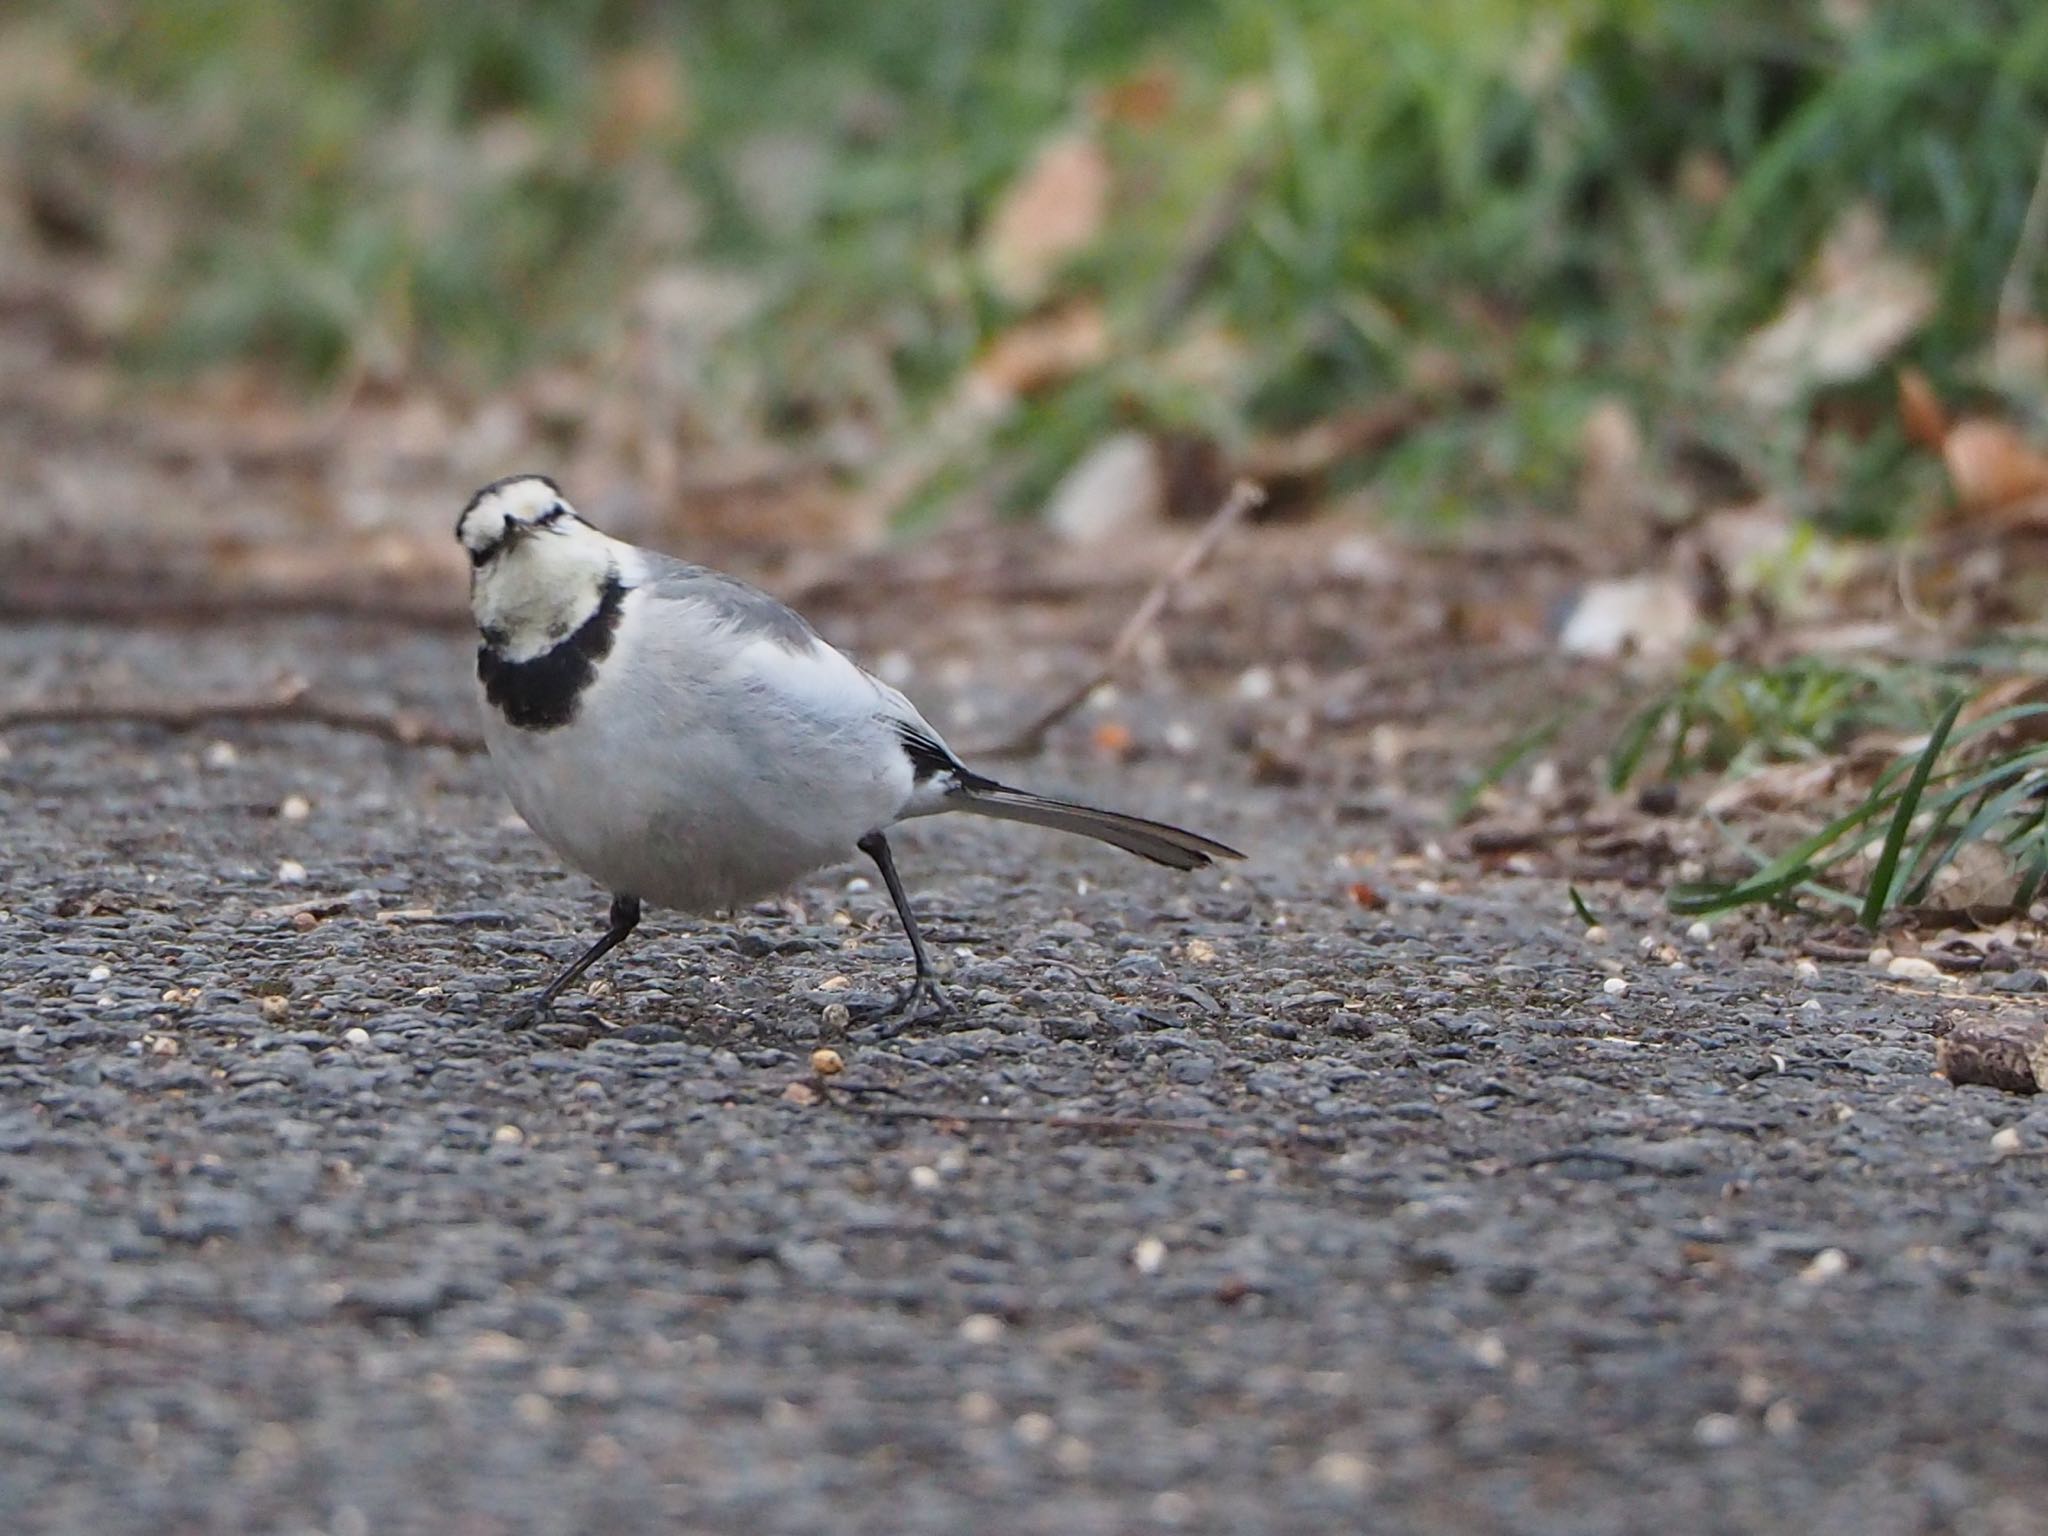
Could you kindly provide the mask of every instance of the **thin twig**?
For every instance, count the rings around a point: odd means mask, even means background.
[[[475,733],[443,725],[409,712],[379,713],[313,699],[297,688],[262,697],[177,700],[79,700],[0,706],[0,730],[49,725],[145,724],[173,731],[188,731],[218,723],[308,724],[365,735],[406,747],[438,747],[469,754],[483,751],[483,741]]]
[[[839,1104],[843,1113],[878,1119],[909,1119],[1011,1127],[1085,1131],[1138,1132],[1203,1135],[1229,1139],[1238,1134],[1232,1127],[1192,1121],[1142,1117],[1015,1113],[966,1107],[958,1108],[855,1104]]]
[[[1173,564],[1148,591],[1118,633],[1097,667],[1082,681],[1009,738],[973,751],[968,755],[989,758],[1027,756],[1039,749],[1050,730],[1080,709],[1099,688],[1112,681],[1180,589],[1196,573],[1235,526],[1266,499],[1264,489],[1249,480],[1240,480]]]
[[[2010,263],[2000,290],[1997,318],[1997,333],[2003,337],[2015,330],[2031,313],[2030,295],[2044,242],[2048,240],[2048,142],[2044,142],[2042,155]]]

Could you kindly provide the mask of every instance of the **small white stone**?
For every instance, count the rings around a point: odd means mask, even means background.
[[[1000,1406],[992,1395],[984,1391],[975,1390],[964,1393],[958,1401],[958,1413],[962,1420],[970,1424],[983,1425],[993,1423],[1000,1413]]]
[[[1802,957],[1794,964],[1794,973],[1800,982],[1807,985],[1815,984],[1820,978],[1820,967],[1812,958]]]
[[[1169,1489],[1156,1494],[1150,1502],[1149,1511],[1152,1519],[1162,1525],[1175,1526],[1183,1525],[1192,1520],[1196,1512],[1194,1500],[1188,1495],[1178,1490]]]
[[[1712,932],[1710,925],[1704,921],[1696,921],[1689,925],[1686,934],[1688,941],[1697,944],[1705,944],[1711,940]]]
[[[2007,1153],[2019,1150],[2022,1144],[2022,1137],[2016,1126],[2006,1126],[1994,1132],[1990,1139],[1990,1145],[1993,1150],[2000,1153]]]
[[[280,860],[275,877],[278,883],[286,885],[296,885],[305,883],[308,877],[308,872],[303,864],[293,859]]]
[[[1767,1433],[1778,1439],[1789,1438],[1797,1433],[1799,1428],[1799,1416],[1797,1406],[1790,1399],[1781,1398],[1768,1405],[1763,1416],[1763,1425]]]
[[[1197,938],[1188,941],[1184,947],[1185,957],[1191,962],[1204,964],[1212,962],[1216,959],[1217,952],[1214,945],[1205,940]]]
[[[1799,1012],[1817,1014],[1823,1011],[1819,999],[1808,998],[1799,1005]]]
[[[509,1123],[502,1124],[494,1130],[492,1139],[495,1144],[513,1146],[522,1145],[525,1139],[524,1134],[520,1127]]]
[[[1942,974],[1939,967],[1927,959],[1917,956],[1897,956],[1889,961],[1885,969],[1890,976],[1901,979],[1922,980],[1936,979]]]
[[[851,1015],[847,1005],[839,1002],[825,1004],[821,1010],[820,1019],[821,1027],[828,1032],[843,1031],[849,1027]]]
[[[344,1043],[354,1046],[360,1046],[370,1044],[371,1037],[368,1031],[360,1027],[352,1027],[345,1031],[342,1037]]]
[[[1582,941],[1588,944],[1597,945],[1607,943],[1609,936],[1609,932],[1603,925],[1594,924],[1586,927],[1581,934]]]
[[[279,806],[279,815],[283,820],[291,822],[302,822],[310,818],[312,807],[310,801],[302,795],[293,794],[286,797]]]
[[[92,967],[87,976],[88,981],[96,983],[105,981],[110,979],[113,973],[110,966],[102,963]]]
[[[238,753],[232,744],[223,740],[215,740],[204,750],[203,759],[206,766],[217,769],[231,768],[238,763]]]
[[[1234,690],[1238,699],[1249,702],[1257,702],[1271,699],[1277,691],[1278,679],[1272,668],[1262,665],[1257,665],[1244,670],[1236,680]]]
[[[1710,1449],[1726,1448],[1739,1442],[1743,1433],[1741,1421],[1734,1415],[1726,1413],[1710,1413],[1700,1417],[1695,1423],[1693,1433],[1696,1443]]]
[[[959,1335],[964,1342],[974,1345],[992,1345],[1001,1339],[1005,1331],[1005,1325],[1002,1319],[994,1314],[976,1313],[963,1318],[958,1329]]]
[[[1047,1444],[1057,1431],[1057,1425],[1050,1416],[1037,1412],[1030,1412],[1019,1416],[1015,1421],[1013,1428],[1018,1439],[1027,1446],[1038,1447]]]
[[[1078,1437],[1069,1435],[1061,1438],[1054,1448],[1053,1459],[1060,1470],[1070,1475],[1081,1476],[1090,1470],[1093,1458],[1090,1446]]]
[[[1319,1484],[1336,1491],[1353,1494],[1363,1493],[1371,1487],[1374,1477],[1372,1464],[1363,1456],[1347,1451],[1331,1451],[1318,1458],[1311,1469],[1311,1475]]]
[[[1146,1236],[1138,1241],[1133,1247],[1130,1254],[1130,1262],[1140,1274],[1150,1276],[1159,1272],[1167,1255],[1166,1243],[1154,1236]]]
[[[916,1165],[909,1170],[908,1180],[912,1188],[924,1192],[935,1191],[941,1187],[943,1180],[938,1170],[928,1165]]]
[[[1176,720],[1168,723],[1162,731],[1162,741],[1168,750],[1178,755],[1192,754],[1200,744],[1200,738],[1194,728],[1185,722]]]
[[[1625,995],[1629,989],[1629,983],[1624,977],[1613,976],[1605,979],[1602,984],[1602,990],[1606,995],[1616,997]]]
[[[1801,1272],[1800,1279],[1806,1283],[1814,1285],[1824,1284],[1844,1274],[1849,1267],[1848,1255],[1839,1248],[1830,1247],[1822,1250],[1813,1257]]]
[[[844,889],[848,894],[863,894],[869,892],[872,888],[872,883],[866,876],[856,875],[851,877],[845,882]]]
[[[1879,946],[1872,949],[1867,956],[1867,964],[1874,969],[1885,969],[1890,965],[1894,957],[1893,952],[1885,947]]]

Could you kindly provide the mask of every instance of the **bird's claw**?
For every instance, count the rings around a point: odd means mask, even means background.
[[[958,1010],[934,977],[920,976],[885,1001],[866,1002],[852,1008],[854,1015],[869,1026],[865,1033],[881,1039],[891,1038],[911,1028],[956,1014]]]

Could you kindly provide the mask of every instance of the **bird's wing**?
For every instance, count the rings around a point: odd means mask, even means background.
[[[733,576],[657,553],[640,550],[642,573],[636,586],[658,600],[695,603],[715,614],[740,640],[766,639],[799,654],[825,643],[803,617],[772,596]]]
[[[769,649],[755,653],[759,663],[788,697],[803,699],[819,715],[860,714],[883,721],[900,740],[919,783],[949,774],[956,784],[972,777],[908,698],[833,647],[806,620],[779,600],[733,576],[641,549],[641,576],[636,585],[658,600],[685,603],[712,614],[742,646],[768,641]]]

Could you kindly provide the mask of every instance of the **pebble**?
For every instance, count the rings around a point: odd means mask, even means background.
[[[1364,1457],[1353,1452],[1331,1451],[1318,1458],[1311,1470],[1311,1475],[1317,1483],[1334,1491],[1350,1494],[1363,1493],[1371,1487],[1374,1477],[1373,1465]]]
[[[809,1059],[811,1071],[822,1077],[838,1075],[844,1071],[844,1061],[839,1051],[828,1047],[822,1047],[812,1051]]]
[[[1894,959],[1893,952],[1887,948],[1880,946],[1872,949],[1867,956],[1867,963],[1871,968],[1880,970],[1888,968]]]
[[[293,859],[284,859],[278,864],[275,877],[279,884],[296,885],[305,883],[308,877],[308,871],[302,863]]]
[[[964,1317],[958,1327],[959,1336],[964,1342],[979,1346],[993,1345],[1002,1338],[1006,1330],[1006,1325],[1000,1317],[986,1313],[975,1313]]]
[[[1610,936],[1608,930],[1603,924],[1593,924],[1585,927],[1581,935],[1582,942],[1592,945],[1606,944]]]
[[[1801,983],[1811,985],[1817,983],[1821,974],[1819,965],[1810,957],[1802,957],[1794,964],[1794,974]]]
[[[500,1124],[494,1131],[492,1137],[493,1142],[499,1145],[517,1146],[523,1144],[525,1140],[524,1132],[516,1124]]]
[[[1688,941],[1697,944],[1706,944],[1711,940],[1712,932],[1710,925],[1703,921],[1696,921],[1689,925],[1686,934]]]
[[[1739,1443],[1744,1433],[1741,1421],[1734,1414],[1716,1412],[1703,1415],[1695,1422],[1693,1433],[1696,1443],[1710,1449],[1724,1449]]]
[[[1602,984],[1602,990],[1606,995],[1616,997],[1625,995],[1629,989],[1629,982],[1623,977],[1615,976],[1606,978]]]
[[[943,1180],[938,1170],[928,1165],[919,1164],[909,1169],[908,1180],[913,1189],[925,1192],[935,1191],[941,1187]]]
[[[968,1424],[983,1425],[994,1423],[1000,1414],[1000,1406],[994,1397],[984,1391],[975,1390],[962,1394],[958,1401],[957,1408],[960,1418]]]
[[[1057,1431],[1057,1425],[1051,1417],[1043,1413],[1030,1412],[1019,1416],[1014,1422],[1013,1429],[1016,1436],[1023,1444],[1035,1448],[1047,1444]]]
[[[842,1033],[850,1027],[851,1013],[846,1004],[838,1002],[825,1004],[820,1013],[820,1025],[823,1030],[833,1033]]]
[[[368,1031],[360,1027],[351,1027],[344,1032],[342,1038],[345,1043],[352,1046],[361,1046],[368,1045],[371,1041],[371,1037]]]
[[[2005,1126],[1993,1133],[1990,1139],[1990,1146],[1995,1152],[2006,1153],[2018,1151],[2021,1147],[2023,1138],[2018,1128],[2014,1126]]]
[[[1167,1254],[1166,1244],[1155,1236],[1148,1235],[1137,1242],[1131,1250],[1130,1263],[1140,1274],[1149,1276],[1159,1273]]]
[[[288,796],[281,802],[278,812],[281,819],[290,822],[302,822],[310,818],[312,807],[310,801],[302,795],[294,794]]]
[[[1845,1251],[1836,1247],[1828,1247],[1815,1254],[1801,1272],[1800,1279],[1810,1285],[1824,1284],[1844,1274],[1849,1269],[1849,1261]]]
[[[1939,967],[1927,959],[1917,956],[1897,956],[1889,960],[1885,967],[1886,973],[1895,978],[1917,980],[1929,980],[1938,978],[1942,973]]]

